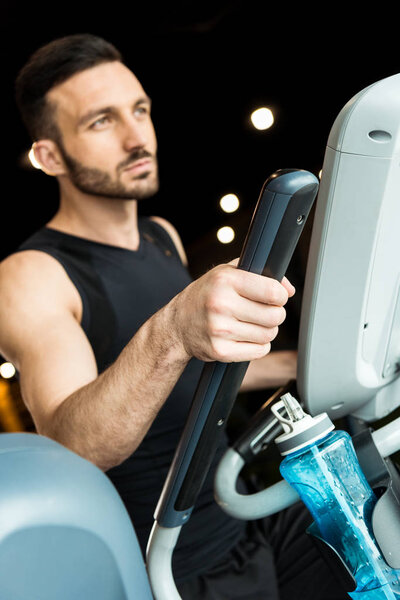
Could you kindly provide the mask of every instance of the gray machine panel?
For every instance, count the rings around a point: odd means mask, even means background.
[[[400,394],[396,393],[399,381],[400,340],[399,336],[400,230],[400,75],[394,75],[366,88],[346,104],[333,125],[327,144],[308,260],[301,318],[297,382],[300,396],[310,414],[327,412],[333,419],[350,413],[373,422],[391,412],[400,402]]]

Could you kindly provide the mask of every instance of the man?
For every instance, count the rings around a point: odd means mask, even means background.
[[[243,384],[249,388],[276,385],[294,376],[294,360],[290,353],[267,354],[285,316],[284,305],[295,290],[286,279],[281,283],[236,269],[234,264],[217,266],[193,283],[189,279],[184,251],[176,230],[164,218],[138,219],[137,204],[158,190],[156,138],[150,115],[150,100],[134,74],[125,66],[118,51],[104,40],[90,35],[77,35],[59,39],[36,51],[17,77],[17,100],[24,120],[33,139],[35,156],[44,171],[59,180],[60,205],[53,219],[0,265],[0,352],[15,364],[20,374],[21,392],[39,433],[53,438],[105,470],[124,500],[144,550],[152,522],[152,516],[190,405],[203,361],[252,361]],[[190,521],[176,548],[174,570],[184,598],[255,598],[267,586],[273,595],[274,583],[245,583],[255,588],[235,597],[232,590],[247,579],[241,565],[230,584],[221,582],[222,596],[202,591],[198,578],[245,545],[250,548],[245,525],[224,515],[212,500],[212,474],[220,449]],[[254,581],[254,570],[249,569],[249,582]],[[259,558],[258,572],[266,571]]]

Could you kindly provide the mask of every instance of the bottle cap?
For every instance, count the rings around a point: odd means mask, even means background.
[[[280,401],[277,402],[270,408],[284,429],[284,433],[277,437],[275,441],[282,456],[296,451],[312,443],[325,436],[335,428],[327,413],[323,413],[314,417],[304,412],[300,404],[289,392],[282,396]],[[286,413],[286,418],[282,413]]]

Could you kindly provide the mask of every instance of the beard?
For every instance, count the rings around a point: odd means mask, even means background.
[[[59,148],[68,170],[68,174],[71,181],[77,189],[86,194],[116,199],[127,200],[140,200],[148,198],[152,196],[158,191],[159,187],[157,164],[155,158],[147,151],[143,149],[138,149],[133,151],[130,156],[118,165],[116,171],[118,175],[125,168],[135,161],[144,158],[153,158],[154,164],[153,171],[141,174],[132,178],[132,182],[130,186],[123,183],[117,177],[113,179],[109,173],[97,168],[87,167],[68,154],[62,144],[59,144]]]

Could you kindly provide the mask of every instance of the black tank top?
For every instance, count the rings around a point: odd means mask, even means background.
[[[33,249],[48,253],[60,262],[79,293],[83,303],[82,326],[94,350],[99,373],[105,370],[118,356],[124,347],[144,322],[190,283],[190,276],[180,259],[174,244],[163,227],[147,218],[139,220],[140,245],[137,251],[95,242],[47,228],[41,229],[20,246],[19,251]],[[153,520],[153,514],[186,419],[203,364],[192,358],[138,449],[120,465],[109,470],[107,474],[117,489],[130,515],[144,555]],[[242,533],[244,524],[227,516],[213,500],[213,478],[215,467],[226,447],[226,439],[224,439],[200,494],[190,520],[182,529],[173,557],[174,576],[179,581],[207,569],[234,545]]]

